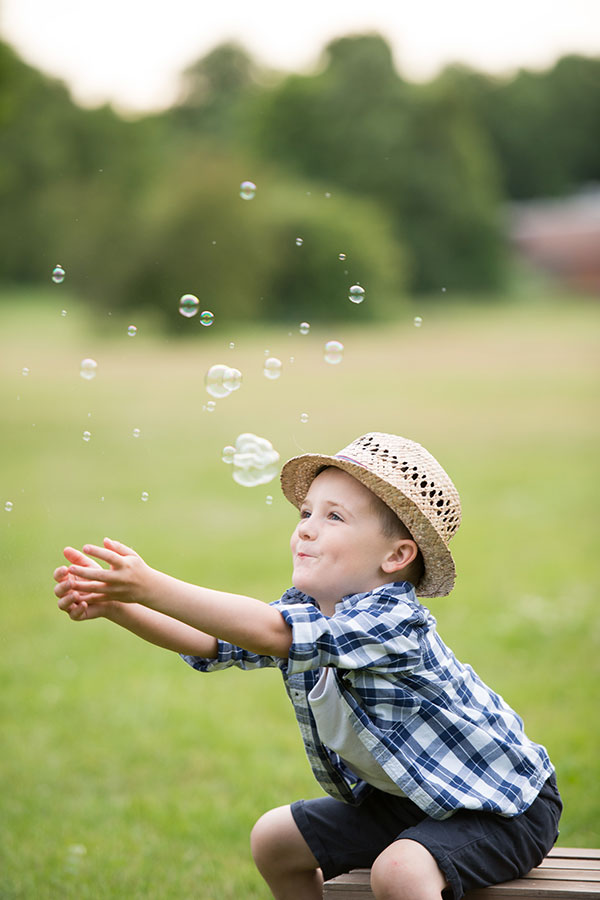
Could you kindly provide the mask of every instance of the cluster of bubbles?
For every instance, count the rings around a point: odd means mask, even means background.
[[[254,198],[256,191],[256,186],[253,182],[249,181],[243,181],[240,186],[240,197],[246,200],[250,200]]]
[[[206,391],[213,397],[219,399],[228,396],[233,392],[240,388],[242,380],[242,373],[237,369],[224,364],[215,364],[209,368],[205,376],[205,383]]]
[[[65,272],[64,268],[60,265],[56,265],[52,272],[52,282],[59,284],[63,282],[65,277]]]
[[[242,486],[250,487],[267,483],[277,476],[279,469],[278,465],[280,456],[269,441],[252,433],[243,433],[238,436],[234,445],[229,445],[224,448],[222,454],[223,462],[233,465],[233,479]]]
[[[80,376],[86,380],[91,380],[96,376],[97,368],[97,363],[94,359],[90,358],[84,358],[80,364]]]

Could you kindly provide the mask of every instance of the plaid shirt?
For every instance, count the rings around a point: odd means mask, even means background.
[[[217,659],[182,656],[194,668],[203,671],[219,670],[234,665],[244,669],[279,666],[294,709],[314,776],[329,795],[352,804],[359,804],[371,787],[361,780],[320,739],[307,696],[317,682],[322,667],[334,667],[339,694],[358,738],[390,777],[412,801],[433,818],[444,819],[460,808],[489,811],[506,816],[518,815],[530,806],[553,769],[545,748],[527,739],[521,719],[506,703],[480,680],[472,668],[459,662],[438,636],[434,616],[418,601],[410,583],[400,581],[342,599],[331,618],[322,614],[312,599],[292,587],[273,605],[292,628],[293,640],[287,659],[262,656],[219,640]]]

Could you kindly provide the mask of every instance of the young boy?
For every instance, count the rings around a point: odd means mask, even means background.
[[[150,568],[133,550],[106,538],[103,547],[65,548],[70,566],[55,570],[57,604],[75,620],[103,616],[154,643],[178,652],[195,670],[212,671],[234,665],[247,669],[276,665],[281,670],[315,777],[329,796],[273,809],[260,818],[252,832],[252,852],[258,868],[277,900],[311,900],[322,896],[322,881],[355,867],[372,867],[372,888],[377,900],[433,900],[443,895],[458,900],[466,890],[516,878],[540,862],[556,840],[561,807],[552,765],[544,748],[526,738],[520,718],[465,665],[460,663],[437,635],[433,616],[416,598],[448,595],[456,572],[447,543],[461,523],[458,491],[437,461],[421,445],[393,435],[373,433],[360,437],[335,456],[308,454],[288,460],[281,473],[283,494],[300,509],[300,520],[292,535],[293,586],[274,604],[186,584]],[[105,570],[90,556],[110,564]]]

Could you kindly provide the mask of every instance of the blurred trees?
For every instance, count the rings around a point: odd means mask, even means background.
[[[229,43],[216,48],[183,73],[179,102],[163,113],[126,121],[107,106],[87,111],[74,105],[65,87],[22,62],[8,45],[0,43],[0,224],[0,278],[6,281],[45,281],[58,261],[65,267],[70,285],[104,309],[156,308],[174,330],[182,325],[173,314],[181,293],[197,293],[203,307],[227,312],[230,319],[330,320],[346,315],[348,286],[358,280],[367,290],[364,316],[388,316],[409,291],[438,291],[443,287],[491,290],[503,283],[506,260],[498,206],[506,199],[558,194],[600,178],[600,60],[568,56],[544,73],[521,72],[501,80],[459,66],[449,67],[428,84],[409,84],[395,69],[388,44],[377,34],[340,38],[329,45],[317,73],[283,77],[263,69],[240,47]],[[239,198],[239,184],[248,178],[258,185],[254,200]]]

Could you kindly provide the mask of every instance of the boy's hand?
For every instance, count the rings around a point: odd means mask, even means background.
[[[57,583],[54,592],[58,599],[58,607],[69,615],[75,621],[90,619],[106,615],[107,609],[107,603],[90,603],[94,599],[91,594],[84,599],[73,587],[74,580],[69,574],[68,566],[62,565],[55,570],[53,577]],[[63,554],[70,563],[101,568],[98,564],[73,547],[66,547]]]
[[[105,538],[103,547],[85,545],[83,549],[86,554],[109,563],[110,569],[103,568],[92,559],[82,553],[78,554],[78,559],[71,559],[72,563],[66,571],[66,577],[69,581],[71,590],[76,593],[80,602],[87,602],[91,605],[111,601],[130,603],[143,602],[146,592],[147,577],[152,571],[134,550],[121,543]],[[60,585],[54,590],[57,592]]]

